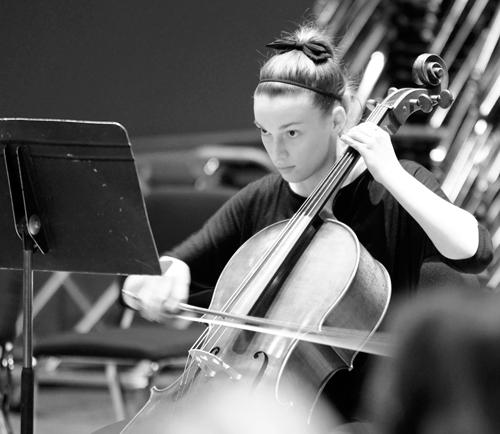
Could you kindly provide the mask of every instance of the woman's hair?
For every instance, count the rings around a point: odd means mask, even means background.
[[[269,58],[261,68],[259,77],[260,81],[253,95],[264,95],[273,96],[294,94],[309,92],[313,97],[313,104],[326,113],[331,110],[338,101],[343,105],[347,112],[351,104],[352,96],[351,82],[328,35],[318,27],[310,23],[300,26],[294,33],[286,33],[280,41],[290,45],[290,48],[280,49],[278,53]],[[326,55],[314,60],[306,53],[307,49],[300,49],[307,44],[323,47]],[[273,80],[281,80],[294,82],[300,85],[293,85]],[[310,88],[318,89],[318,91],[311,90]],[[294,49],[294,43],[298,47]],[[299,86],[303,84],[306,88]]]

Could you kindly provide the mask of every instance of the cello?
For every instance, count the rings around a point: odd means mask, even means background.
[[[209,309],[205,313],[205,320],[209,325],[190,351],[184,372],[172,385],[162,390],[153,387],[149,401],[124,428],[123,433],[176,432],[179,414],[195,410],[192,405],[198,396],[208,396],[225,387],[233,387],[252,393],[259,390],[271,391],[274,401],[285,408],[292,408],[307,422],[311,421],[321,391],[331,376],[341,369],[352,369],[356,355],[365,347],[385,316],[390,299],[391,284],[387,271],[359,242],[350,227],[332,218],[321,218],[320,213],[327,203],[339,190],[359,159],[359,154],[349,147],[291,219],[273,224],[259,232],[242,245],[229,261],[219,277]],[[447,70],[441,58],[432,54],[425,54],[418,57],[413,66],[414,79],[421,87],[395,90],[374,108],[367,119],[394,134],[412,113],[419,111],[430,112],[435,106],[448,107],[453,99],[449,91],[441,89],[447,85]],[[251,318],[261,318],[260,324],[293,324],[296,334],[288,336],[258,331],[255,327],[231,327],[239,317],[244,322]],[[319,345],[307,337],[320,334],[325,330],[333,331],[350,330],[357,337],[353,345],[340,345],[335,336],[331,336],[330,345]],[[226,321],[207,319],[211,315]],[[308,384],[304,389],[296,385]]]

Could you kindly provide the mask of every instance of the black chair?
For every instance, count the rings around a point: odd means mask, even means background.
[[[470,274],[462,273],[439,261],[429,261],[423,263],[420,272],[419,286],[420,290],[431,290],[437,288],[448,288],[455,287],[458,289],[479,289],[481,285],[478,276],[474,274]]]
[[[38,339],[34,346],[34,354],[38,361],[38,371],[50,369],[51,364],[59,368],[62,364],[76,366],[104,366],[106,374],[107,384],[110,391],[116,418],[120,420],[126,418],[126,407],[124,397],[124,389],[140,389],[148,392],[160,372],[168,368],[177,369],[184,365],[188,351],[202,331],[204,326],[193,325],[184,330],[170,329],[164,326],[150,323],[141,318],[134,318],[134,312],[122,305],[123,311],[120,325],[91,331],[83,334],[72,331]],[[154,236],[159,252],[166,251],[198,228],[233,194],[235,190],[222,189],[210,191],[198,191],[191,187],[175,186],[151,192],[145,199],[148,214]],[[84,372],[88,378],[81,381],[89,385],[88,373]],[[117,300],[121,293],[117,289]],[[55,376],[61,376],[56,370]]]

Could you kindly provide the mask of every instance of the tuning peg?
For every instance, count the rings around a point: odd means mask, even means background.
[[[426,94],[422,94],[420,95],[419,95],[417,100],[416,103],[420,110],[424,112],[425,113],[430,113],[432,110],[434,104],[433,103],[432,99]]]
[[[452,94],[449,90],[443,90],[437,98],[438,105],[442,108],[448,108],[453,103],[454,99],[454,98]]]

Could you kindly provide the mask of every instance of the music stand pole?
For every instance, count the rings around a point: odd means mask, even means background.
[[[34,430],[34,382],[33,359],[33,347],[32,343],[33,329],[33,273],[32,258],[35,245],[30,235],[37,235],[40,229],[41,222],[36,215],[30,217],[28,225],[23,223],[19,225],[18,230],[22,234],[23,252],[23,358],[23,362],[21,378],[21,434],[32,434]]]
[[[25,233],[23,243],[23,304],[24,308],[23,319],[23,364],[21,378],[21,434],[29,434],[33,433],[33,428],[34,388],[34,378],[32,362],[33,357],[32,342],[32,333],[33,325],[32,314],[33,292],[33,279],[32,262],[33,244],[31,238]]]

